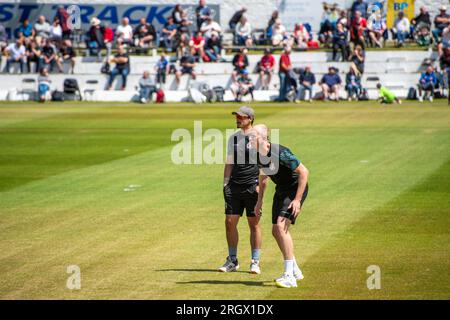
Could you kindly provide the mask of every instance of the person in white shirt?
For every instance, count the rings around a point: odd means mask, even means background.
[[[200,31],[202,32],[206,42],[209,38],[211,38],[213,32],[215,32],[220,35],[222,33],[222,29],[220,25],[215,21],[213,20],[211,16],[207,16],[206,19],[206,20],[201,26]]]
[[[242,16],[240,20],[237,24],[235,28],[236,35],[237,39],[237,44],[240,45],[244,45],[247,47],[249,47],[253,45],[252,36],[251,34],[252,30],[250,23],[248,21],[247,17],[243,16]]]
[[[133,39],[133,30],[129,23],[129,19],[126,17],[122,19],[122,24],[117,27],[116,33],[117,37],[117,41],[119,45],[126,44],[131,44]]]
[[[11,64],[14,63],[19,63],[20,65],[20,72],[23,73],[24,71],[25,66],[26,62],[26,51],[25,47],[22,43],[21,40],[17,39],[15,43],[11,43],[5,50],[8,56],[6,66],[6,72],[9,73]]]
[[[272,29],[272,45],[274,46],[278,46],[282,44],[285,39],[286,28],[282,25],[281,20],[282,19],[277,19]]]
[[[403,46],[404,43],[407,37],[409,36],[410,32],[410,23],[409,19],[405,16],[404,12],[400,11],[398,14],[398,16],[394,22],[394,26],[392,30],[393,34],[396,36],[397,42],[397,46]]]
[[[60,24],[60,20],[56,17],[55,17],[52,25],[50,28],[50,39],[60,42],[62,39],[62,29]]]
[[[46,39],[50,37],[51,27],[49,23],[48,23],[43,15],[40,15],[38,19],[34,26],[35,34],[38,43],[40,43],[40,39]]]

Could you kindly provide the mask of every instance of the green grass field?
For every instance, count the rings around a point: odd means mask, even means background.
[[[222,188],[223,165],[174,165],[171,161],[171,132],[178,127],[193,130],[193,121],[202,119],[204,128],[233,129],[235,119],[229,114],[238,104],[199,106],[185,104],[143,107],[135,104],[85,104],[64,102],[60,104],[0,103],[0,299],[445,299],[450,299],[450,108],[443,102],[384,107],[371,103],[355,103],[298,105],[254,104],[258,122],[281,130],[281,143],[290,147],[310,170],[310,192],[298,224],[292,229],[297,257],[306,276],[297,289],[277,289],[272,280],[283,272],[282,257],[272,237],[270,216],[272,183],[264,207],[263,228],[262,275],[256,276],[247,273],[250,260],[249,234],[245,219],[239,225],[240,234],[239,255],[241,271],[225,275],[215,272],[227,255],[224,227]],[[81,269],[81,290],[69,290],[66,286],[68,265],[78,265]],[[381,267],[381,290],[367,290],[367,268],[370,264]],[[123,190],[132,184],[141,186],[129,192]]]

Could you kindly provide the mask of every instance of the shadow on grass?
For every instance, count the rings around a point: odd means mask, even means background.
[[[161,272],[206,272],[217,273],[221,273],[217,270],[215,269],[195,269],[183,268],[177,269],[173,268],[175,269],[159,269],[154,271]],[[233,272],[242,273],[248,273],[250,272],[242,271],[235,271]]]
[[[267,281],[244,281],[218,280],[200,280],[196,281],[176,282],[178,284],[207,284],[226,285],[230,284],[233,285],[240,284],[248,286],[274,286],[272,285],[268,285],[272,283],[273,282]]]

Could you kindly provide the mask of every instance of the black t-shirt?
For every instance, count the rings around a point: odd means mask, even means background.
[[[129,68],[129,55],[126,53],[122,53],[124,54],[117,53],[115,56],[115,58],[118,58],[123,57],[128,58],[127,62],[125,63],[116,63],[116,67],[119,69],[122,69]]]
[[[276,185],[276,191],[279,192],[289,191],[298,188],[298,180],[299,174],[295,171],[302,162],[291,152],[291,150],[281,145],[275,144],[271,144],[269,152],[267,156],[258,155],[258,167],[262,170],[263,174],[268,176]]]
[[[74,47],[61,47],[60,52],[63,57],[67,55],[70,57],[68,58],[72,58],[76,56],[75,52],[73,48]]]
[[[52,56],[55,52],[54,47],[50,45],[49,46],[45,46],[42,48],[42,52],[44,56],[48,58]]]
[[[251,149],[249,143],[249,138],[240,131],[232,135],[229,140],[227,154],[233,157],[233,167],[230,179],[230,183],[240,185],[253,185],[258,183],[259,173],[259,169],[257,163],[257,154],[255,149]]]

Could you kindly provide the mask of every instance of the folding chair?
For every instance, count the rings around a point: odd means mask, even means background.
[[[22,87],[20,91],[21,97],[22,97],[22,101],[26,101],[25,97],[27,94],[28,100],[35,100],[36,90],[36,79],[32,78],[23,78],[22,81]]]

